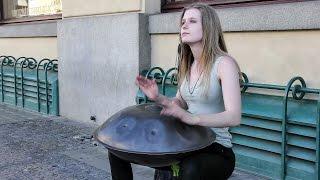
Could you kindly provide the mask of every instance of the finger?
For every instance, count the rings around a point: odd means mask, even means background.
[[[149,86],[153,85],[152,84],[152,80],[148,79],[145,79],[146,84]]]
[[[167,107],[167,103],[164,101],[160,101],[158,102],[160,106],[161,105],[162,108],[163,106],[163,109]]]
[[[145,77],[140,75],[137,79],[138,79],[140,83],[144,83],[144,84],[148,82],[146,80],[148,79]]]
[[[145,79],[146,84],[149,86],[150,86],[150,80],[149,79]]]
[[[163,110],[164,112],[163,108],[160,112],[160,115],[163,115]]]
[[[142,82],[140,77],[137,77],[136,80],[137,84],[141,85],[142,83]]]
[[[144,78],[143,77],[139,77],[138,80],[140,83],[145,83],[144,80]]]
[[[138,81],[139,85],[145,87],[147,87],[148,86],[145,80],[143,79],[145,78],[139,78]]]
[[[140,80],[141,79],[141,75],[139,75],[135,78],[138,80]]]
[[[154,78],[151,82],[151,85],[156,85],[156,80]]]
[[[136,78],[135,83],[138,87],[139,86],[139,82]]]
[[[160,115],[165,115],[166,111],[165,108],[163,108],[160,113]]]
[[[148,79],[146,79],[145,82],[147,86],[151,86],[152,84],[152,80]]]
[[[171,106],[172,102],[171,100],[165,100],[160,103],[165,107],[168,108]]]
[[[140,84],[141,82],[141,80],[140,76],[141,75],[137,76],[135,80],[136,84]]]

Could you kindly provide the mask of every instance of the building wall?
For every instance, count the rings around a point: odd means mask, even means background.
[[[227,8],[216,9],[219,16],[226,41],[230,54],[235,57],[242,69],[248,76],[250,82],[275,84],[280,85],[286,85],[290,79],[296,76],[302,76],[307,83],[307,87],[316,88],[320,89],[320,83],[317,79],[319,60],[318,56],[320,28],[320,1],[307,1],[303,2],[287,3],[255,6]],[[151,35],[151,66],[159,66],[168,69],[174,66],[176,61],[176,54],[178,42],[179,23],[181,14],[180,12],[158,14],[149,16],[149,31]],[[250,91],[267,94],[283,95],[283,93],[279,92],[249,88]],[[317,96],[311,95],[307,95],[308,98],[318,98]]]
[[[0,25],[0,55],[9,55],[14,57],[18,57],[25,56],[37,58],[48,58],[52,59],[58,57],[57,42],[57,21],[53,20],[54,21],[45,21],[43,22],[39,21],[24,23],[17,23],[2,25]]]
[[[317,67],[320,67],[319,54],[320,40],[319,42],[320,35],[320,31],[286,31],[282,32],[262,32],[240,33],[226,33],[226,41],[232,55],[238,60],[243,72],[245,72],[248,76],[250,81],[284,85],[288,84],[288,80],[295,76],[302,76],[306,81],[308,87],[316,88],[320,88],[320,81],[316,77],[319,72]]]
[[[82,16],[89,15],[89,16],[94,15],[108,14],[121,13],[135,12],[146,13],[151,13],[160,12],[160,1],[158,0],[153,1],[147,0],[96,0],[92,1],[82,0],[64,0],[62,6],[63,16],[66,17]]]
[[[176,65],[177,51],[177,47],[179,43],[179,38],[178,34],[154,34],[156,35],[151,35],[151,65],[152,67],[157,66],[159,66],[164,69],[167,70],[175,66]]]
[[[93,1],[77,0],[71,0],[62,2],[63,18],[58,24],[59,70],[59,79],[60,111],[61,115],[73,119],[86,122],[90,121],[90,116],[95,116],[98,124],[102,123],[109,117],[119,110],[131,105],[135,105],[135,97],[138,87],[134,84],[135,78],[141,70],[150,67],[150,36],[148,30],[148,18],[147,13],[155,13],[160,11],[160,0],[151,1],[137,0],[114,1],[108,0],[97,0]]]
[[[320,82],[316,76],[318,73],[318,67],[320,67],[319,55],[320,39],[320,30],[315,30],[313,31],[301,31],[259,32],[229,32],[225,33],[225,39],[229,52],[238,62],[241,68],[241,70],[247,74],[251,82],[267,83],[285,85],[293,76],[302,76],[306,81],[308,87],[319,88],[320,86]],[[151,65],[163,67],[165,70],[175,66],[177,53],[176,53],[178,42],[179,44],[178,34],[156,34],[151,36]]]
[[[37,37],[31,38],[33,37],[25,38],[0,38],[0,45],[1,55],[10,55],[16,57],[32,57],[36,59],[44,59],[42,58],[56,59],[58,55],[57,48],[57,38],[55,37]]]
[[[88,122],[91,115],[96,115],[99,124],[115,112],[126,106],[134,104],[134,93],[138,89],[134,84],[134,76],[144,68],[152,66],[160,66],[167,69],[175,65],[178,40],[179,22],[180,13],[160,13],[160,0],[95,0],[91,1],[79,0],[62,0],[63,20],[40,22],[24,23],[0,26],[0,49],[1,55],[24,56],[55,58],[59,58],[60,108],[61,115],[72,119]],[[220,18],[230,54],[236,58],[244,72],[248,75],[251,82],[271,83],[284,85],[292,76],[301,75],[306,81],[308,87],[320,88],[320,84],[316,78],[319,65],[318,54],[320,27],[320,1],[308,1],[302,2],[255,6],[217,9]],[[134,56],[124,56],[129,52],[133,51]],[[130,35],[130,39],[123,39]],[[88,85],[94,87],[88,89]]]
[[[59,81],[60,111],[61,115],[69,118],[88,122],[91,116],[95,116],[99,124],[103,123],[107,118],[116,112],[130,105],[135,105],[135,96],[138,89],[134,84],[135,78],[138,74],[140,70],[150,67],[148,59],[149,52],[142,47],[151,47],[146,36],[148,32],[144,29],[146,20],[145,16],[136,13],[134,14],[124,14],[116,16],[107,16],[75,18],[67,18],[60,22],[58,26],[59,52]]]

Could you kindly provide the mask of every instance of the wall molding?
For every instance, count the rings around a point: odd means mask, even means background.
[[[22,23],[8,24],[4,25],[0,25],[0,38],[22,37],[56,37],[57,35],[57,20],[51,20],[49,21],[34,22]]]
[[[311,1],[291,3],[278,4],[254,6],[229,8],[217,9],[222,25],[223,31],[227,32],[256,31],[302,30],[315,30],[320,29],[320,1]],[[173,13],[166,13],[149,16],[149,28],[150,34],[154,34],[179,33],[179,24],[180,12],[175,12]]]
[[[228,32],[264,31],[300,30],[320,30],[320,0],[315,1],[311,1],[291,3],[278,4],[254,6],[217,9],[222,25],[223,31]],[[61,20],[51,20],[49,21],[41,21],[25,23],[20,23],[0,25],[0,38],[19,37],[57,37],[57,22]],[[149,16],[149,34],[162,34],[179,33],[179,22],[180,12],[175,12],[173,13],[163,13]]]

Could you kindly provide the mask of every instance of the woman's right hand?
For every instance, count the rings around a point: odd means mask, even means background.
[[[147,78],[140,75],[139,74],[136,78],[136,83],[145,95],[151,100],[156,101],[156,100],[158,97],[159,96],[158,87],[154,79],[153,80],[147,79]]]

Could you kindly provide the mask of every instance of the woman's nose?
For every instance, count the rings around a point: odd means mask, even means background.
[[[184,23],[182,27],[182,29],[187,29],[188,27],[187,23]]]

